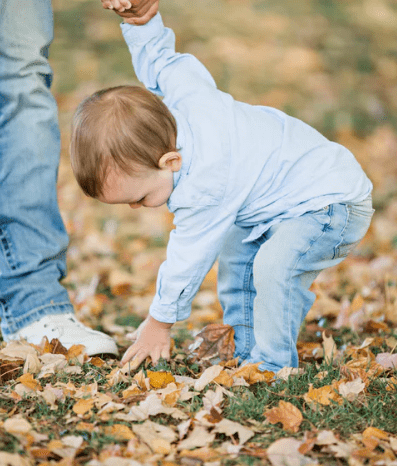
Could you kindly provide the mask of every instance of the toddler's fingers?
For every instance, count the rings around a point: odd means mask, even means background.
[[[102,0],[102,7],[105,9],[111,9],[109,10],[113,9],[113,6],[109,0]]]
[[[170,358],[170,350],[169,348],[167,349],[162,349],[160,356],[162,358],[166,360],[169,360]]]

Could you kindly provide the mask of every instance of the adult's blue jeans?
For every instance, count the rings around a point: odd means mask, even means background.
[[[296,346],[300,327],[304,319],[314,302],[315,294],[308,289],[321,270],[339,264],[366,234],[373,212],[371,195],[363,201],[353,204],[332,204],[318,211],[309,212],[299,217],[285,220],[271,227],[264,235],[254,242],[241,243],[248,235],[247,230],[234,226],[229,233],[219,258],[218,292],[220,301],[224,310],[224,322],[234,327],[235,333],[235,356],[247,362],[263,362],[258,368],[276,372],[284,367],[298,367],[298,355]]]
[[[74,312],[67,291],[59,282],[66,274],[66,251],[68,239],[58,208],[56,186],[60,152],[60,140],[56,102],[50,91],[52,71],[48,62],[48,50],[53,37],[53,17],[50,0],[0,0],[0,306],[1,328],[3,335],[12,333],[48,314]]]

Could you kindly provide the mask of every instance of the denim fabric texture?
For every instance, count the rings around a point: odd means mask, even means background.
[[[296,347],[300,326],[315,300],[315,295],[309,288],[321,270],[339,264],[364,236],[369,226],[373,212],[371,195],[363,201],[353,204],[344,203],[332,204],[317,211],[308,212],[299,217],[283,221],[273,226],[255,242],[241,243],[247,232],[236,226],[232,227],[226,240],[219,259],[218,292],[224,312],[224,323],[234,326],[235,334],[235,356],[246,362],[263,362],[258,368],[276,372],[283,367],[298,367],[298,356]]]
[[[174,217],[175,229],[171,232],[167,250],[167,258],[159,270],[156,294],[149,312],[158,321],[172,323],[190,317],[191,303],[205,276],[221,251],[229,250],[229,259],[222,253],[223,261],[234,265],[221,265],[220,293],[227,321],[244,320],[245,337],[237,330],[238,352],[246,356],[252,349],[249,341],[253,335],[251,314],[242,312],[242,303],[248,308],[253,308],[254,284],[265,272],[251,274],[249,268],[265,262],[261,255],[267,255],[272,265],[279,256],[277,283],[281,291],[274,290],[274,294],[287,293],[292,303],[293,280],[288,274],[296,274],[290,261],[294,258],[298,270],[303,260],[310,260],[312,249],[306,250],[311,244],[318,255],[311,260],[319,260],[323,251],[329,256],[328,238],[333,229],[314,220],[325,215],[325,207],[332,205],[353,205],[366,199],[372,190],[372,184],[351,152],[339,144],[330,141],[309,125],[274,108],[246,104],[219,90],[207,69],[193,55],[175,52],[175,37],[173,31],[163,25],[161,15],[157,14],[144,26],[121,24],[122,32],[130,52],[137,77],[151,92],[164,97],[163,101],[175,117],[177,125],[177,145],[182,156],[182,169],[174,174],[174,188],[167,204]],[[335,237],[332,248],[340,247],[331,261],[320,260],[325,267],[336,263],[346,246]],[[291,328],[297,324],[288,321],[290,308],[278,312]],[[308,283],[317,269],[304,264],[311,271],[299,279]],[[270,318],[266,310],[261,318],[257,311],[259,321]],[[296,330],[289,329],[291,341],[295,340]],[[310,300],[305,293],[302,299],[306,308]],[[339,216],[338,209],[332,217],[334,224]],[[279,237],[285,237],[285,242],[275,240]],[[344,233],[336,228],[335,235]],[[240,296],[241,287],[247,291]],[[237,279],[239,288],[233,289]],[[241,260],[246,265],[237,267]]]
[[[60,150],[60,140],[56,102],[50,91],[52,71],[48,62],[48,50],[53,37],[53,17],[50,0],[0,0],[0,306],[1,328],[3,335],[13,333],[48,314],[57,314],[74,312],[67,291],[58,281],[66,275],[66,251],[68,239],[58,208],[56,187]]]

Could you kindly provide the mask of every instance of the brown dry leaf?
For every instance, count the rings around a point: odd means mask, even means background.
[[[246,382],[250,385],[260,382],[265,382],[269,385],[274,379],[274,372],[268,371],[259,371],[258,366],[263,363],[261,362],[257,363],[253,363],[247,364],[238,369],[234,371],[230,374],[233,378],[243,377]]]
[[[223,433],[231,437],[237,433],[239,437],[239,444],[241,445],[251,438],[255,433],[249,428],[242,425],[237,422],[232,421],[227,419],[223,419],[219,421],[221,422],[215,423],[215,427],[212,431],[212,433]]]
[[[158,371],[156,372],[148,370],[147,372],[147,376],[149,379],[151,388],[158,389],[165,388],[168,384],[173,383],[175,383],[175,380],[173,376],[170,372],[162,371]]]
[[[300,424],[303,420],[303,416],[299,409],[292,404],[291,403],[280,400],[278,407],[276,407],[264,412],[265,417],[271,424],[275,424],[281,422],[284,430],[295,433],[298,432]]]
[[[201,338],[202,342],[198,348],[197,355],[197,359],[210,359],[216,357],[227,361],[233,358],[235,349],[234,336],[234,331],[233,326],[221,324],[209,324],[196,336],[196,340]]]
[[[16,358],[15,361],[11,362],[6,360],[1,364],[0,369],[0,381],[3,382],[14,379],[14,378],[19,372],[20,366],[24,364],[24,361],[21,359],[17,360]]]
[[[81,415],[85,414],[91,410],[94,405],[94,400],[92,399],[81,399],[76,403],[74,404],[73,408],[73,412]]]
[[[39,382],[33,378],[33,375],[29,373],[26,373],[17,379],[17,381],[21,382],[24,386],[32,390],[37,391],[42,391],[43,389]]]
[[[327,406],[331,404],[331,400],[338,402],[340,405],[342,402],[342,398],[334,391],[333,387],[329,385],[325,385],[325,386],[315,389],[311,387],[309,390],[304,396],[305,401],[309,403],[315,402]]]

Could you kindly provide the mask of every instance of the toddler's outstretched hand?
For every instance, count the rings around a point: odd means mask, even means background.
[[[170,343],[171,345],[170,330],[172,324],[162,323],[149,316],[138,338],[135,343],[128,348],[121,361],[121,365],[123,365],[132,359],[131,366],[131,370],[135,370],[145,359],[148,355],[152,358],[152,365],[156,365],[160,357],[166,359],[170,359]]]
[[[159,5],[159,0],[101,0],[103,8],[113,10],[124,19],[124,22],[137,25],[141,25],[145,24],[157,13]]]

